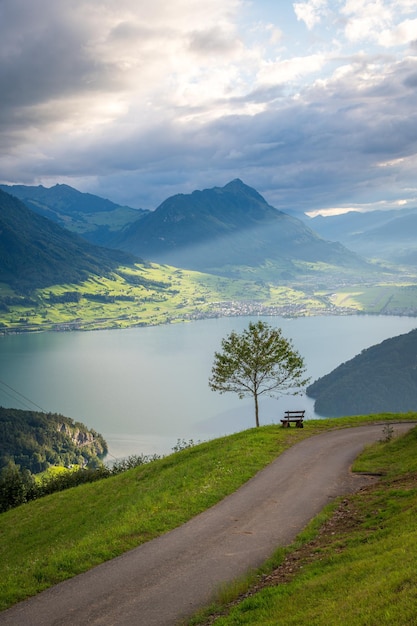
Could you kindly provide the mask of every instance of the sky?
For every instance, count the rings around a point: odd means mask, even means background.
[[[0,0],[0,183],[51,186],[59,182],[137,208],[154,209],[170,195],[219,186],[237,178],[259,191],[269,203],[281,210],[330,213],[349,209],[366,210],[417,206],[417,0],[212,0],[52,0]]]

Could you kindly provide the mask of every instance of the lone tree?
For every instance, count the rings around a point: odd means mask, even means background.
[[[221,393],[234,392],[241,398],[250,395],[254,397],[256,426],[259,426],[259,414],[258,397],[263,394],[276,397],[291,389],[292,396],[300,393],[299,389],[305,386],[309,380],[303,378],[305,371],[303,358],[294,350],[291,342],[282,336],[281,328],[273,328],[260,320],[256,323],[250,323],[248,328],[240,334],[232,331],[228,337],[222,340],[222,352],[215,352],[215,358],[209,383],[210,388]]]

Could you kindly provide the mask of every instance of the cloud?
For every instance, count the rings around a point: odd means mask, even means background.
[[[382,46],[389,47],[407,44],[416,41],[417,37],[417,19],[407,19],[402,22],[390,30],[383,30],[377,39]]]
[[[384,0],[347,0],[342,10],[342,14],[347,16],[348,20],[345,29],[345,36],[349,41],[354,42],[370,39],[377,39],[380,31],[390,25],[392,17],[391,9]]]
[[[233,53],[241,49],[241,44],[237,39],[235,34],[229,30],[223,30],[217,27],[213,27],[209,29],[195,31],[189,34],[190,43],[189,44],[192,51],[198,54],[207,55],[220,55]]]
[[[264,0],[251,4],[251,21],[247,22],[249,4],[242,0],[173,0],[168,4],[162,0],[74,0],[0,1],[0,179],[5,182],[54,184],[61,181],[133,206],[154,208],[170,194],[223,184],[238,176],[261,191],[276,207],[305,209],[347,203],[375,201],[372,196],[408,197],[414,180],[409,159],[417,150],[415,101],[417,64],[412,37],[417,18],[414,0],[315,0],[274,4]]]
[[[314,54],[314,55],[302,57],[294,57],[289,59],[269,61],[263,64],[258,74],[258,79],[261,84],[273,84],[277,85],[289,83],[304,76],[316,73],[321,70],[327,61],[327,58],[321,54]]]
[[[0,107],[4,115],[12,109],[18,118],[25,117],[32,119],[38,115],[37,106],[44,105],[39,111],[39,124],[43,123],[42,119],[47,103],[56,106],[57,101],[65,102],[67,115],[82,124],[85,118],[91,119],[88,108],[99,98],[120,99],[126,92],[139,98],[149,96],[153,89],[157,95],[171,83],[178,83],[180,74],[186,82],[196,73],[188,53],[189,48],[199,49],[200,54],[210,55],[216,46],[225,56],[237,46],[231,44],[226,35],[229,15],[236,3],[230,0],[225,4],[216,0],[203,7],[197,0],[180,0],[167,4],[161,0],[155,0],[151,3],[122,0],[116,3],[101,1],[96,3],[79,0],[71,4],[63,0],[55,0],[52,6],[47,0],[40,0],[31,7],[23,0],[3,0],[0,9],[0,18],[3,25],[0,42],[0,80],[2,85]],[[195,29],[203,23],[214,25],[203,33]],[[65,114],[61,106],[60,118]]]
[[[371,40],[376,41],[380,45],[386,47],[392,47],[406,44],[416,40],[417,19],[408,19],[401,20],[401,18],[415,11],[416,6],[413,0],[347,0],[341,11],[343,15],[347,16],[347,21],[345,29],[345,35],[348,40],[353,42]]]
[[[326,14],[327,0],[310,0],[307,2],[298,2],[293,4],[295,13],[299,21],[304,21],[308,29],[312,29],[320,22],[322,17]]]
[[[252,115],[233,115],[216,119],[206,124],[186,126],[171,119],[162,126],[153,126],[147,133],[127,138],[109,137],[101,156],[87,151],[83,156],[87,172],[90,163],[102,169],[114,184],[118,176],[127,177],[139,196],[143,181],[152,181],[156,171],[162,183],[155,189],[152,204],[144,197],[141,203],[152,209],[175,189],[175,181],[184,192],[198,188],[221,184],[244,173],[245,182],[265,191],[269,200],[277,207],[304,209],[347,202],[359,193],[365,202],[383,189],[387,195],[392,184],[396,192],[406,186],[406,179],[402,180],[403,156],[417,153],[417,116],[412,110],[415,93],[407,85],[407,77],[416,71],[412,64],[392,64],[389,78],[381,79],[377,66],[369,67],[364,63],[352,63],[343,73],[337,72],[325,83],[318,82],[303,94],[302,99],[288,101],[279,99],[265,111]],[[398,158],[389,168],[381,168],[380,163]],[[410,167],[407,176],[413,178]],[[74,163],[75,171],[80,164]],[[125,174],[130,166],[130,175]]]

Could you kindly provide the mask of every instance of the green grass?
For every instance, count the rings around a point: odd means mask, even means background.
[[[384,477],[377,484],[329,506],[297,539],[296,543],[288,550],[280,550],[271,561],[268,572],[289,558],[294,572],[283,581],[263,587],[232,607],[216,607],[216,614],[226,613],[215,621],[216,626],[254,625],[263,626],[287,626],[305,624],[311,626],[343,625],[356,626],[410,626],[417,623],[416,611],[417,601],[417,457],[416,453],[417,433],[416,428],[403,437],[368,447],[355,463],[354,470],[382,473]],[[193,620],[192,624],[207,624],[206,617]]]
[[[0,285],[0,327],[6,330],[66,329],[71,328],[87,329],[120,328],[138,325],[152,325],[223,314],[225,304],[230,307],[235,302],[258,302],[266,306],[277,307],[285,313],[287,307],[311,306],[311,298],[307,298],[303,292],[284,287],[271,289],[268,285],[249,279],[233,279],[154,264],[138,265],[134,267],[125,267],[107,277],[93,277],[79,284],[61,284],[35,290],[29,298],[13,293],[5,286]]]
[[[335,306],[373,314],[406,314],[415,315],[417,310],[417,286],[414,280],[403,284],[384,283],[372,285],[365,284],[338,289],[329,297]]]
[[[414,277],[410,276],[408,284],[352,285],[341,289],[332,285],[340,283],[340,275],[326,271],[318,263],[303,266],[312,276],[291,280],[291,286],[278,284],[275,265],[267,263],[260,268],[247,268],[239,272],[234,279],[149,263],[120,268],[109,276],[93,277],[78,284],[61,284],[35,290],[28,297],[15,293],[6,285],[0,283],[0,330],[11,331],[122,328],[138,325],[153,325],[220,315],[258,313],[293,316],[355,312],[405,314],[415,314],[417,310],[417,288]]]
[[[253,288],[244,281],[232,281],[185,270],[179,270],[171,267],[149,264],[138,265],[133,268],[122,268],[108,277],[93,277],[79,284],[64,284],[36,290],[31,296],[32,304],[21,298],[22,304],[18,303],[18,296],[0,314],[0,321],[5,328],[26,330],[40,328],[45,329],[75,326],[82,329],[117,328],[138,325],[157,324],[186,319],[197,312],[203,313],[211,303],[240,296],[244,293],[252,294]],[[65,296],[79,294],[77,301],[65,301]],[[5,297],[7,303],[10,292],[6,293],[0,286],[0,296]],[[56,302],[57,298],[61,298],[63,302]]]
[[[201,444],[110,478],[57,493],[26,504],[0,515],[0,610],[5,608],[58,582],[71,577],[124,552],[178,526],[235,490],[285,449],[304,438],[331,428],[352,426],[370,422],[404,419],[417,419],[417,413],[402,416],[394,414],[308,421],[303,429],[283,429],[276,425],[262,427]]]
[[[387,436],[382,434],[380,442],[376,445],[367,447],[354,463],[353,467],[354,471],[361,472],[371,472],[380,473],[388,477],[393,477],[405,475],[409,472],[417,472],[417,431],[413,431],[403,438],[396,438],[390,441],[385,441]],[[414,446],[410,444],[414,441]]]

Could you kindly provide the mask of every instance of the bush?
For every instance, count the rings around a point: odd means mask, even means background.
[[[28,470],[22,470],[11,461],[6,467],[1,470],[0,475],[0,512],[4,512],[26,502],[30,499],[32,499],[36,489],[34,478]]]
[[[37,482],[32,474],[26,469],[21,470],[19,466],[10,461],[8,465],[0,472],[0,513],[4,512],[27,502],[56,492],[65,490],[83,484],[93,482],[119,474],[133,468],[162,458],[156,455],[133,455],[117,461],[110,467],[100,464],[99,466],[62,471],[61,473],[52,475],[46,474]]]

